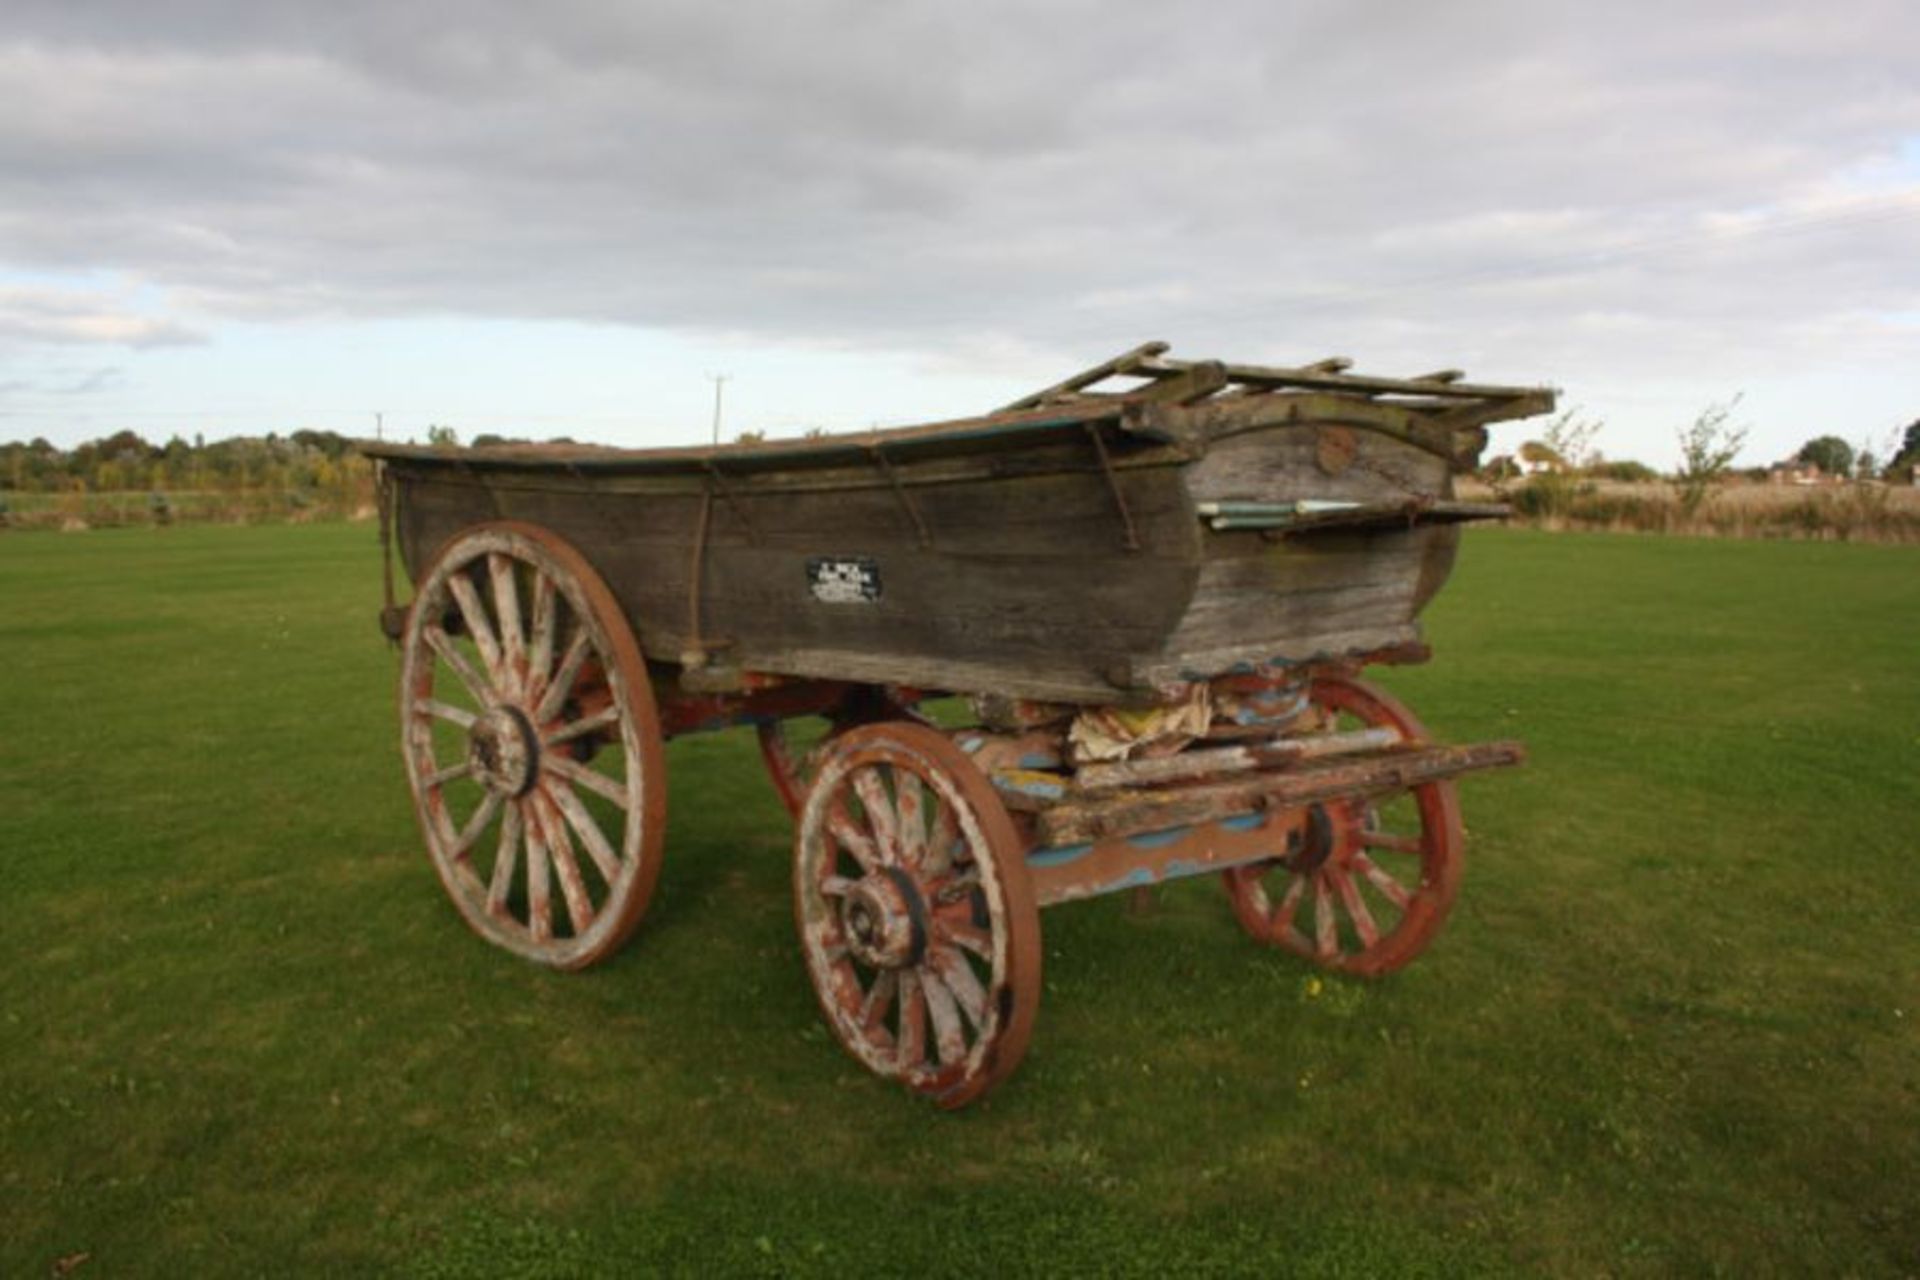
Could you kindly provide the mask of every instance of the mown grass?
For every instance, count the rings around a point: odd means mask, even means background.
[[[1920,941],[1914,816],[1920,747],[1920,559],[1891,547],[1476,532],[1429,620],[1437,661],[1385,677],[1447,739],[1524,736],[1532,765],[1466,785],[1471,870],[1455,918],[1427,958],[1385,983],[1334,981],[1243,941],[1215,884],[1174,885],[1142,916],[1114,898],[1048,912],[1046,1002],[1025,1068],[983,1106],[940,1115],[860,1073],[819,1024],[791,932],[787,823],[739,734],[674,744],[669,857],[653,912],[633,946],[591,974],[552,976],[485,947],[462,927],[417,846],[394,741],[391,655],[373,628],[379,576],[368,526],[123,530],[0,539],[0,1274],[34,1275],[83,1252],[82,1276],[384,1271],[433,1276],[748,1272],[1408,1274],[1911,1274],[1920,1269]]]

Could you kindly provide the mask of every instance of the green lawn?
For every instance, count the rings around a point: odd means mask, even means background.
[[[677,1272],[1161,1273],[1178,1263],[1215,1271],[1379,1276],[1448,1273],[1914,1275],[1920,1264],[1920,556],[1906,548],[1476,532],[1429,620],[1436,662],[1386,676],[1445,739],[1526,738],[1532,765],[1465,784],[1471,870],[1451,924],[1422,962],[1377,985],[1332,980],[1242,940],[1216,883],[1174,885],[1145,916],[1110,898],[1046,914],[1046,1001],[1025,1067],[983,1106],[943,1115],[860,1072],[818,1021],[792,932],[787,823],[739,733],[675,745],[668,861],[650,919],[625,953],[587,975],[555,976],[485,947],[462,926],[416,844],[390,703],[396,660],[375,631],[379,570],[370,526],[318,525],[0,536],[0,1275],[36,1276],[82,1252],[81,1277],[385,1270],[425,1276]]]

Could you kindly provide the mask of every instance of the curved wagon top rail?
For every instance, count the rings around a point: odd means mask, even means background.
[[[1108,421],[1145,442],[1202,446],[1208,438],[1283,418],[1347,422],[1389,430],[1453,460],[1484,442],[1471,436],[1490,423],[1547,412],[1555,402],[1553,388],[1468,383],[1459,370],[1442,370],[1406,379],[1352,374],[1344,356],[1295,367],[1167,359],[1168,343],[1147,343],[985,415],[896,428],[720,445],[633,449],[583,444],[505,444],[480,447],[420,446],[381,441],[355,441],[360,452],[375,458],[478,469],[557,470],[574,473],[705,473],[715,467],[750,472],[864,464],[878,448],[891,457],[998,450],[1027,435],[1079,431]],[[1101,385],[1131,379],[1134,385],[1103,389]]]

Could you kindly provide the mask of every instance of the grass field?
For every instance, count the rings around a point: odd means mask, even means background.
[[[337,525],[113,531],[0,539],[0,1275],[37,1276],[80,1253],[79,1277],[389,1270],[418,1276],[697,1273],[1157,1274],[1174,1269],[1324,1276],[1515,1273],[1916,1275],[1920,1261],[1920,556],[1912,548],[1477,532],[1428,620],[1437,661],[1386,677],[1446,739],[1526,738],[1532,765],[1465,784],[1471,868],[1451,924],[1422,962],[1377,985],[1329,979],[1242,940],[1216,883],[1170,886],[1147,915],[1111,898],[1048,912],[1045,1001],[1026,1066],[983,1106],[942,1115],[864,1075],[817,1018],[791,928],[786,820],[740,734],[675,743],[668,861],[651,916],[630,948],[590,974],[554,976],[485,947],[460,924],[418,846],[398,759],[372,529]]]

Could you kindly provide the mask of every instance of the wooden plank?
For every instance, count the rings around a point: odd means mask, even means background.
[[[1037,841],[1046,846],[1068,846],[1145,832],[1169,830],[1234,814],[1296,807],[1336,798],[1396,791],[1478,770],[1520,764],[1525,758],[1524,746],[1515,740],[1459,746],[1409,747],[1361,759],[1340,758],[1291,770],[1229,781],[1152,791],[1125,791],[1113,797],[1063,803],[1035,816]]]
[[[1294,367],[1270,366],[1225,362],[1224,369],[1232,381],[1261,385],[1384,394],[1421,394],[1473,399],[1509,399],[1538,397],[1545,389],[1487,384],[1425,382],[1327,371],[1316,366]],[[1182,372],[1190,366],[1188,362],[1155,357],[1140,364],[1141,371],[1175,373]]]
[[[1111,376],[1124,375],[1145,359],[1161,355],[1169,349],[1169,343],[1162,341],[1150,341],[1032,394],[1020,398],[996,410],[996,414],[1013,413],[1041,406],[1054,399],[1079,391]]]

